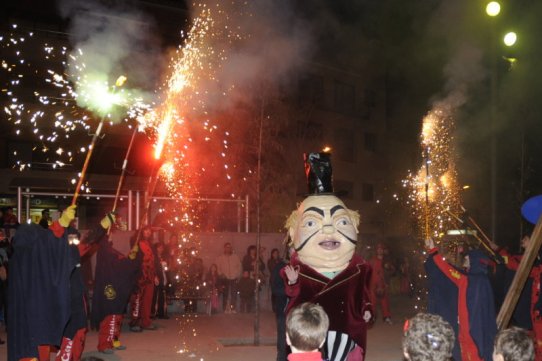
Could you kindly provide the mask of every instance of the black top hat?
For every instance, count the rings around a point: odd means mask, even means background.
[[[333,194],[332,173],[331,158],[331,154],[326,152],[319,153],[304,153],[305,170],[309,195],[320,194]]]

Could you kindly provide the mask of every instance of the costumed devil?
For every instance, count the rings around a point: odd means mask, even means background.
[[[13,239],[13,255],[10,262],[8,302],[8,326],[9,330],[8,345],[8,361],[14,361],[36,358],[49,360],[50,346],[60,346],[64,331],[71,315],[70,277],[76,265],[76,261],[72,256],[66,230],[71,220],[64,214],[59,220],[54,223],[48,230],[36,224],[24,224],[19,227]]]
[[[115,249],[111,242],[101,242],[97,252],[96,261],[96,267],[91,316],[91,327],[98,329],[98,350],[103,353],[110,354],[117,350],[123,350],[127,348],[119,342],[122,322],[129,298],[136,284],[136,280],[139,274],[142,256],[137,242],[132,248],[127,257]]]
[[[454,360],[461,361],[492,361],[493,343],[497,331],[493,293],[488,274],[489,257],[478,249],[470,250],[465,257],[465,271],[446,261],[435,247],[433,240],[429,239],[425,241],[429,253],[424,265],[428,279],[428,312],[439,315],[451,324],[457,337],[453,351]]]
[[[325,357],[330,360],[363,360],[366,349],[366,337],[367,327],[372,318],[373,312],[370,300],[370,289],[371,269],[368,263],[358,255],[354,253],[357,241],[359,218],[358,212],[348,209],[342,201],[333,194],[330,153],[311,153],[305,155],[305,166],[310,194],[289,217],[286,225],[295,251],[291,257],[290,264],[282,268],[281,275],[285,282],[286,293],[290,299],[287,308],[287,312],[299,304],[306,302],[316,303],[322,306],[329,316],[330,322],[329,330],[324,349]]]
[[[47,229],[35,224],[23,225],[17,230],[13,243],[14,250],[9,277],[10,285],[8,315],[9,336],[8,341],[8,361],[17,361],[29,359],[49,360],[52,346],[60,349],[56,359],[69,360],[79,360],[83,351],[85,339],[87,318],[84,296],[84,287],[79,267],[81,258],[94,244],[102,239],[111,223],[104,224],[102,219],[101,226],[90,232],[84,243],[77,244],[69,241],[70,236],[79,233],[69,225],[74,218],[76,205],[72,205],[62,212],[60,219],[52,223]]]

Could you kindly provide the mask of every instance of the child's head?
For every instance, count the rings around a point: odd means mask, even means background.
[[[424,313],[419,313],[414,317],[407,321],[403,341],[403,351],[407,360],[414,361],[446,361],[451,359],[455,340],[454,332],[450,324],[441,317],[437,315]]]
[[[516,327],[512,327],[507,329],[500,331],[495,338],[493,356],[493,361],[530,361],[534,360],[534,344],[532,339],[526,330]]]
[[[286,334],[287,342],[291,347],[293,352],[306,352],[315,351],[321,347],[325,341],[329,325],[329,319],[323,308],[319,305],[307,302],[297,306],[290,311],[286,320]]]

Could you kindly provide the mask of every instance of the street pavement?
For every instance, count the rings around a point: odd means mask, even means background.
[[[236,361],[241,360],[272,361],[276,360],[275,333],[275,321],[273,313],[268,310],[263,310],[258,321],[255,314],[215,314],[210,316],[204,313],[185,315],[177,308],[171,306],[170,320],[156,319],[157,329],[136,333],[130,332],[125,321],[121,338],[122,345],[128,346],[126,350],[120,350],[111,355],[106,355],[96,351],[97,339],[97,331],[88,331],[84,359],[97,361],[99,359],[106,361],[171,361],[175,360],[206,361]],[[402,361],[401,343],[402,327],[406,317],[411,317],[414,313],[413,301],[407,297],[396,296],[391,299],[394,325],[384,324],[380,318],[368,333],[368,344],[367,361]],[[0,346],[0,361],[7,360],[5,344]],[[6,336],[4,332],[0,332],[0,337],[5,340]],[[254,346],[255,338],[259,340],[259,346]],[[257,336],[255,329],[260,330]],[[255,326],[259,321],[259,327]]]

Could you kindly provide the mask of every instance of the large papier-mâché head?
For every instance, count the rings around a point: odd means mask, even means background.
[[[359,212],[348,209],[340,199],[331,194],[309,195],[290,216],[286,224],[295,249],[301,261],[321,273],[326,272],[336,272],[345,269],[350,261],[355,250],[357,239],[359,220]]]

